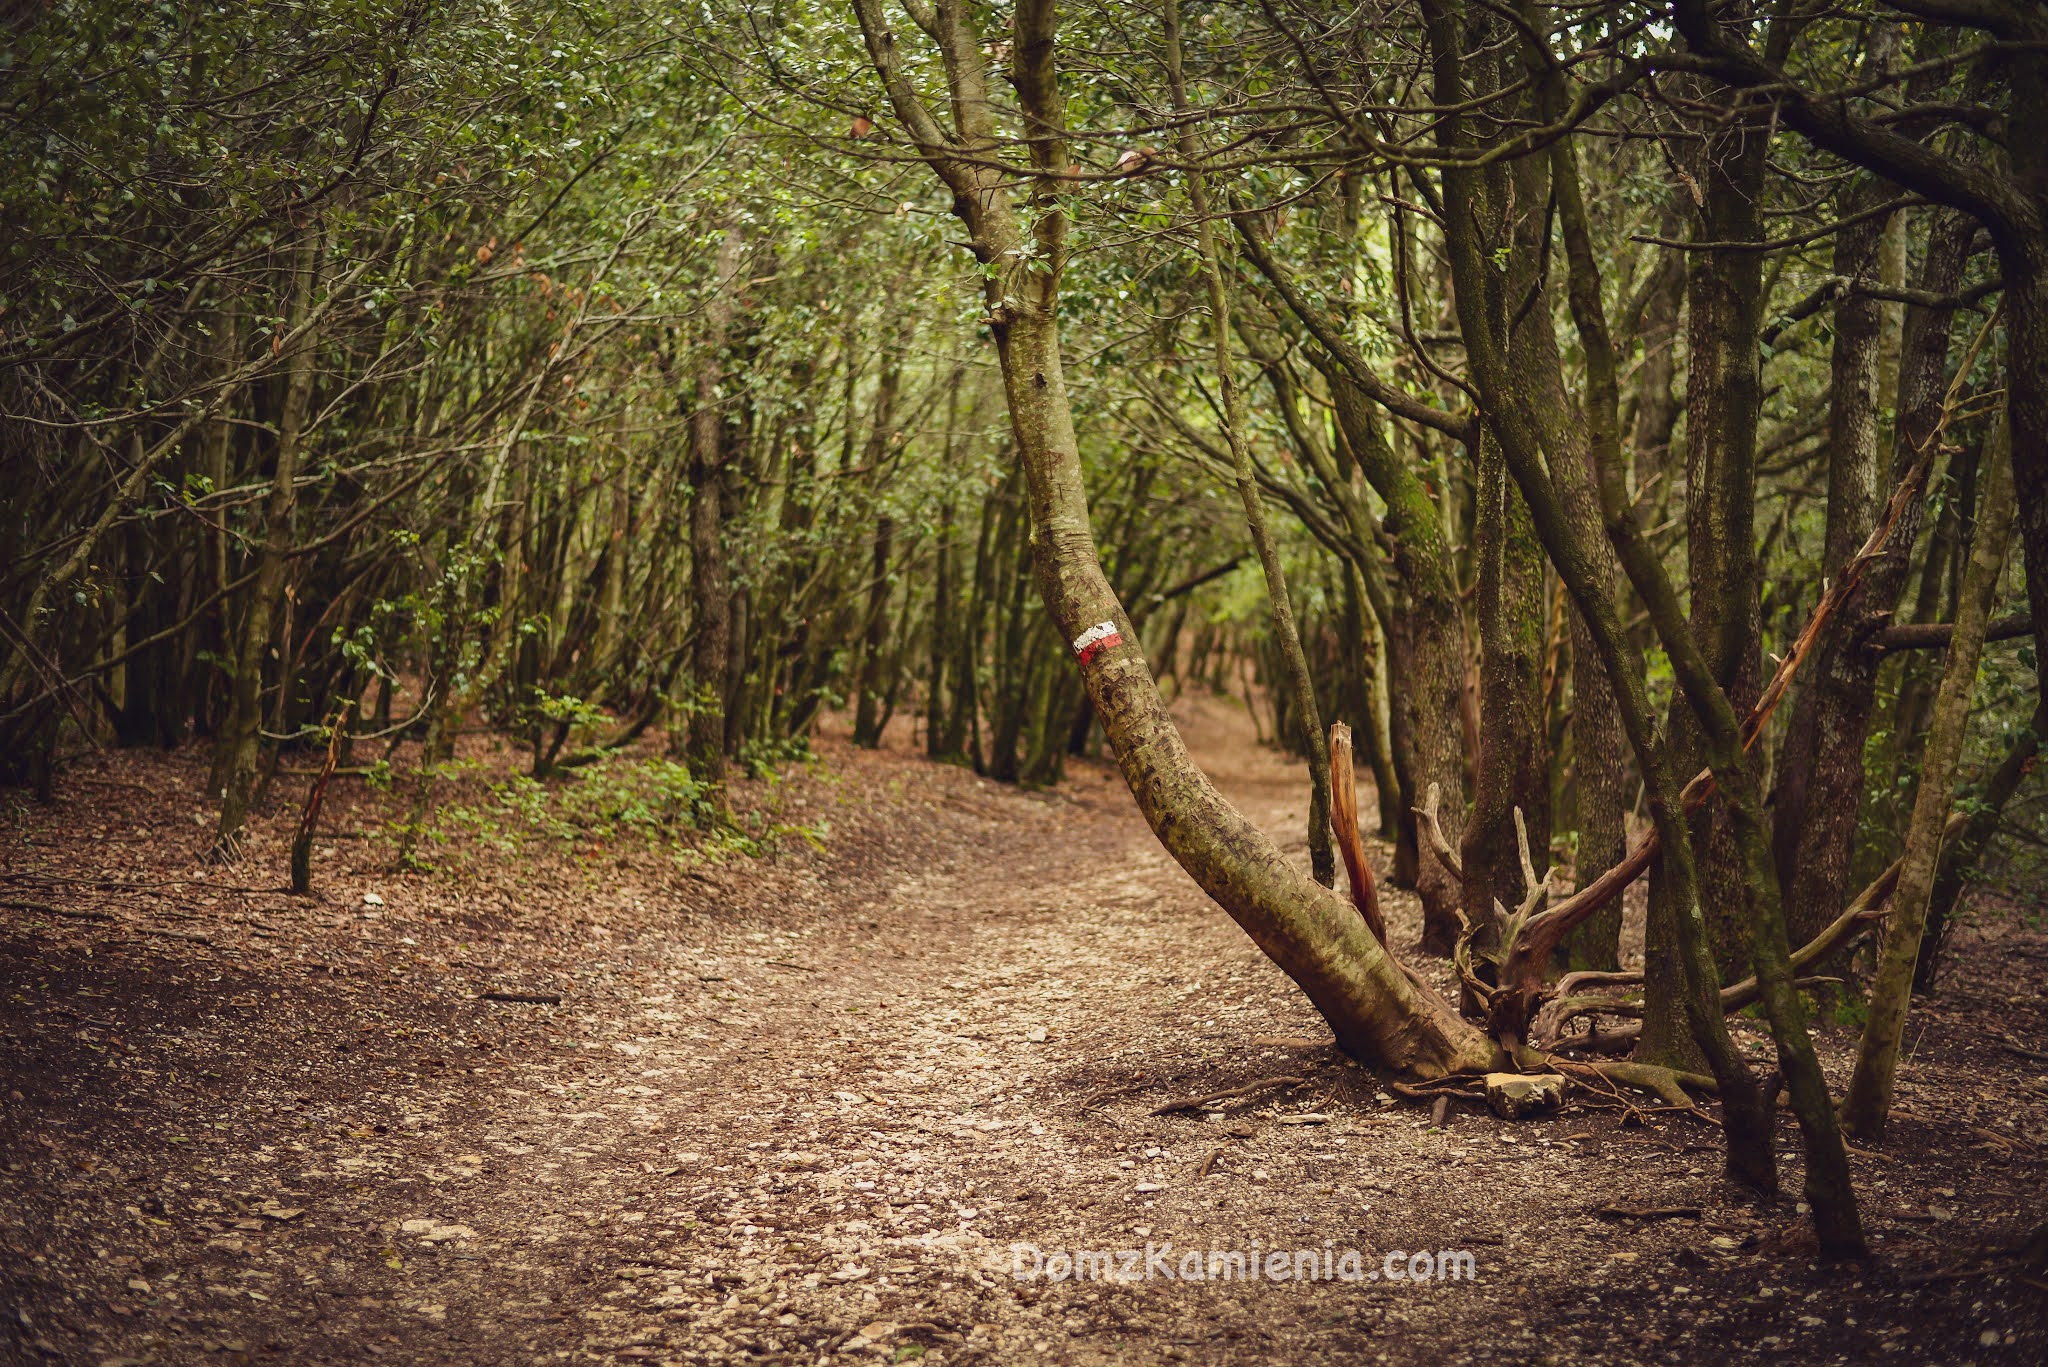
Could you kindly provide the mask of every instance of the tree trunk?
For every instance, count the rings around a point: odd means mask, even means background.
[[[686,755],[694,773],[706,783],[721,784],[726,778],[725,689],[729,670],[730,582],[724,542],[723,466],[727,456],[726,415],[721,387],[744,247],[743,232],[736,222],[726,227],[715,265],[691,412],[688,478],[691,489],[690,532],[694,626],[691,673],[693,689],[686,729]]]
[[[1398,813],[1404,800],[1392,763],[1392,752],[1388,729],[1388,690],[1384,664],[1384,635],[1363,583],[1364,571],[1348,557],[1344,563],[1344,589],[1342,600],[1345,623],[1343,642],[1347,656],[1343,670],[1347,696],[1344,710],[1350,715],[1353,732],[1371,767],[1375,787],[1379,838],[1391,842],[1398,838]]]
[[[1054,66],[1054,16],[1047,0],[1024,0],[1014,15],[1011,77],[1025,114],[1035,179],[1028,191],[1029,239],[1003,172],[980,164],[997,141],[982,46],[963,7],[939,6],[942,52],[958,125],[952,135],[941,131],[907,75],[877,0],[854,0],[869,52],[894,109],[937,174],[948,183],[977,259],[987,268],[986,293],[1017,449],[1028,482],[1037,580],[1051,619],[1072,646],[1122,773],[1163,846],[1303,990],[1330,1023],[1340,1046],[1357,1057],[1408,1073],[1434,1074],[1487,1067],[1493,1049],[1472,1027],[1401,972],[1352,908],[1303,873],[1219,795],[1195,766],[1170,719],[1137,645],[1135,631],[1105,577],[1094,545],[1061,360],[1056,307],[1065,222],[1058,204],[1068,163],[1061,135],[1063,108]]]
[[[1758,337],[1763,306],[1762,253],[1754,250],[1704,250],[1691,253],[1688,277],[1688,361],[1685,452],[1688,594],[1692,635],[1739,717],[1753,701],[1761,684],[1761,572],[1754,531],[1756,447],[1762,392]],[[1762,126],[1747,116],[1707,134],[1693,168],[1704,196],[1694,228],[1699,239],[1716,242],[1760,242],[1767,142]],[[1692,817],[1715,960],[1723,965],[1750,960],[1750,927],[1738,909],[1744,905],[1743,873],[1725,798],[1715,798]],[[1674,696],[1669,723],[1680,773],[1690,773],[1703,761],[1705,747],[1697,720],[1684,699]]]
[[[2030,721],[2016,736],[2004,759],[1968,805],[1969,816],[1961,832],[1946,844],[1930,895],[1928,912],[1913,979],[1914,994],[1932,993],[1935,989],[1940,958],[1954,910],[1967,879],[1976,872],[1981,856],[1996,831],[2006,806],[2032,771],[2044,737],[2048,737],[2048,699],[2038,703]]]
[[[1542,560],[1520,491],[1511,485],[1496,439],[1485,435],[1479,443],[1474,538],[1477,574],[1476,603],[1480,634],[1479,740],[1472,807],[1461,842],[1464,914],[1473,925],[1491,928],[1494,904],[1516,907],[1531,890],[1524,887],[1514,813],[1521,810],[1537,874],[1547,872],[1549,840],[1548,768],[1540,700],[1543,633]],[[1474,946],[1492,949],[1496,937],[1483,928]]]
[[[870,749],[879,747],[886,690],[889,686],[887,653],[890,635],[891,568],[894,551],[895,521],[885,513],[877,517],[873,536],[869,585],[862,642],[862,658],[853,741],[855,745]]]
[[[1389,637],[1390,672],[1403,682],[1390,698],[1395,762],[1407,792],[1422,799],[1434,785],[1441,794],[1440,816],[1446,839],[1457,847],[1465,820],[1466,754],[1462,716],[1465,663],[1464,629],[1455,574],[1440,514],[1419,472],[1396,457],[1366,395],[1341,369],[1326,369],[1339,428],[1352,453],[1387,506],[1381,529],[1393,543],[1393,563],[1407,602],[1394,614]],[[1457,940],[1462,887],[1432,854],[1419,853],[1414,882],[1423,907],[1422,949],[1447,955]],[[1414,841],[1414,813],[1403,812],[1404,843]]]
[[[929,651],[926,690],[926,749],[928,757],[941,761],[957,759],[958,749],[948,751],[946,670],[957,653],[953,637],[958,628],[958,608],[954,601],[958,554],[955,542],[956,512],[954,503],[950,498],[942,505],[938,541],[934,552],[936,560],[928,642]]]
[[[2048,667],[2048,240],[2036,240],[2038,258],[2024,273],[2015,270],[2020,253],[2006,253],[2007,288],[2005,310],[2009,355],[2008,406],[2012,475],[2016,498],[2016,520],[2025,557],[2025,577],[2028,601],[2032,606],[2036,668]],[[2048,138],[2048,91],[2036,85],[2033,99],[2042,106],[2034,133]],[[1980,518],[1980,529],[1990,514],[1988,506]],[[2035,148],[2038,153],[2048,157],[2048,148]]]
[[[1014,466],[999,491],[984,500],[974,562],[973,584],[966,614],[956,636],[956,653],[952,668],[953,700],[945,746],[949,754],[962,757],[979,771],[983,761],[980,743],[980,651],[988,604],[995,590],[993,536],[999,522],[999,507],[1014,497],[1019,474]]]
[[[206,619],[204,648],[216,661],[194,705],[194,733],[214,735],[226,724],[217,662],[229,658],[233,637],[233,596],[229,591],[231,537],[222,515],[216,515],[205,536],[206,588],[218,596]],[[206,425],[202,439],[202,466],[212,492],[219,493],[228,489],[234,430],[233,409],[225,403],[215,420]],[[239,308],[224,309],[218,320],[218,367],[224,372],[234,370],[241,347],[242,313]],[[210,775],[210,789],[216,793],[225,785],[225,768]],[[232,680],[227,680],[227,690],[232,691]]]
[[[599,681],[600,688],[625,676],[622,645],[625,625],[624,594],[634,495],[635,469],[624,437],[629,408],[622,402],[619,417],[619,465],[614,478],[605,529],[606,536],[596,631],[590,649],[589,677]]]
[[[1019,774],[1019,750],[1026,706],[1026,682],[1030,661],[1027,654],[1028,624],[1026,601],[1031,578],[1023,544],[1024,532],[1018,525],[1028,513],[1013,511],[1006,514],[1005,554],[1002,559],[1008,602],[999,610],[999,629],[994,664],[995,705],[993,714],[988,776],[1003,782],[1015,782]]]
[[[1983,508],[1965,574],[1955,629],[1946,654],[1900,875],[1856,1063],[1840,1112],[1846,1132],[1869,1143],[1882,1138],[1893,1095],[1893,1085],[1917,960],[1947,820],[1987,623],[2005,558],[2013,517],[2011,470],[2007,443],[2001,435],[1988,455],[1990,467]]]
[[[303,431],[310,409],[317,346],[314,335],[300,337],[287,363],[271,490],[264,509],[264,537],[241,625],[229,717],[219,743],[229,748],[227,764],[217,766],[222,774],[221,803],[212,852],[217,860],[235,859],[257,780],[260,756],[263,688],[267,661],[273,652],[275,612],[282,597],[295,508]],[[322,257],[322,231],[316,226],[305,228],[294,264],[290,325],[295,332],[310,318]]]
[[[1868,636],[1893,611],[1906,577],[1924,506],[1917,500],[1891,533],[1891,553],[1874,565],[1851,600],[1845,603],[1802,688],[1795,696],[1779,764],[1774,820],[1774,851],[1786,895],[1788,925],[1794,942],[1804,942],[1832,919],[1851,894],[1867,742],[1875,703],[1880,657],[1867,649]],[[1831,579],[1870,534],[1888,486],[1912,465],[1937,424],[1948,381],[1946,360],[1954,311],[1913,308],[1906,319],[1897,386],[1899,409],[1892,460],[1880,461],[1882,310],[1877,300],[1851,295],[1837,304],[1829,436],[1829,493],[1822,577]],[[1941,213],[1929,237],[1918,287],[1945,296],[1960,283],[1970,229],[1959,215]],[[1875,219],[1845,229],[1836,242],[1836,274],[1867,279],[1880,267],[1886,221]],[[1853,204],[1891,192],[1874,182]],[[1930,553],[1928,568],[1939,582],[1939,565]]]
[[[1717,976],[1697,895],[1697,875],[1671,750],[1654,724],[1639,659],[1631,662],[1612,587],[1592,538],[1569,518],[1544,460],[1539,406],[1551,379],[1531,376],[1526,349],[1511,365],[1509,295],[1484,226],[1505,220],[1504,205],[1488,201],[1504,191],[1482,171],[1447,168],[1443,176],[1445,241],[1456,290],[1457,311],[1475,382],[1508,466],[1530,507],[1538,534],[1595,640],[1644,778],[1671,890],[1685,1014],[1721,1088],[1729,1174],[1767,1191],[1776,1190],[1771,1121],[1754,1075],[1729,1038],[1719,1001]],[[1620,471],[1617,364],[1570,145],[1559,144],[1554,153],[1553,191],[1567,248],[1571,308],[1587,362],[1587,446],[1611,540],[1639,591],[1669,586],[1633,524],[1634,510]],[[1484,19],[1467,32],[1464,9],[1453,0],[1423,0],[1435,103],[1456,110],[1468,99],[1467,62],[1479,71],[1473,83],[1483,90],[1499,88],[1499,33]],[[1437,125],[1439,144],[1463,151],[1477,145],[1455,114]],[[1560,100],[1546,65],[1532,60],[1527,68],[1552,113]]]

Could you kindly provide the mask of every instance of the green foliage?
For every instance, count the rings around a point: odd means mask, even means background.
[[[1807,994],[1810,1000],[1817,995],[1821,1006],[1837,1028],[1847,1032],[1860,1032],[1869,1015],[1868,1000],[1862,992],[1850,990]]]
[[[738,817],[723,810],[714,787],[695,776],[687,764],[661,756],[614,754],[545,781],[519,773],[499,774],[482,761],[451,761],[436,767],[436,782],[453,788],[459,796],[440,804],[415,834],[416,841],[459,859],[473,858],[476,848],[508,856],[526,850],[558,849],[588,863],[639,852],[658,852],[683,863],[715,862],[728,856],[757,857],[792,839],[824,851],[829,822],[792,822],[781,818],[776,772],[763,769],[769,787],[757,809]],[[387,833],[396,840],[407,834],[403,821],[393,823]]]
[[[586,858],[596,858],[613,844],[632,844],[676,851],[686,847],[686,837],[710,826],[717,812],[708,787],[692,775],[689,766],[668,758],[611,756],[579,769],[561,780],[541,781],[519,774],[485,780],[480,800],[443,804],[424,836],[430,843],[446,845],[459,836],[503,853],[514,853],[531,842],[568,847]],[[459,780],[479,773],[480,765],[444,765],[444,780]]]

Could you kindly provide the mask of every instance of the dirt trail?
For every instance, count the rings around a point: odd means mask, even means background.
[[[1295,991],[1159,851],[1113,771],[1082,763],[1057,794],[1023,794],[893,752],[867,754],[827,741],[825,773],[791,778],[775,796],[789,819],[829,818],[827,848],[680,872],[667,860],[478,855],[464,875],[397,876],[371,843],[336,841],[316,866],[324,900],[222,889],[233,877],[194,868],[197,758],[124,755],[4,826],[0,1171],[0,1359],[89,1363],[715,1361],[842,1362],[1691,1361],[1734,1348],[1796,1361],[2042,1361],[2042,1290],[1984,1252],[2038,1220],[2043,1098],[2012,1089],[1987,1118],[1972,1086],[1942,1093],[1939,1034],[1910,1069],[1892,1156],[1857,1160],[1883,1257],[1869,1268],[1819,1268],[1794,1209],[1754,1207],[1720,1179],[1715,1128],[1663,1115],[1636,1129],[1597,1107],[1514,1127],[1468,1112],[1442,1131],[1323,1044],[1329,1033]],[[1015,1278],[1016,1242],[1053,1252],[1150,1248],[1178,1273],[1191,1250],[1359,1249],[1372,1280],[1205,1281]],[[1300,780],[1227,700],[1179,703],[1193,751],[1233,801],[1302,855]],[[1390,1282],[1389,1250],[1469,1251],[1476,1279]],[[1152,1116],[1162,1103],[1286,1074],[1305,1081],[1190,1115]],[[260,827],[241,879],[281,865],[281,812]],[[1592,1213],[1605,1204],[1700,1208],[1697,1217],[1605,1222]],[[2041,979],[2037,936],[2014,934],[1986,952]],[[561,1005],[478,1001],[483,990],[560,993]],[[1414,943],[1414,904],[1393,898],[1396,943]],[[2005,1020],[2038,1037],[2039,1007],[2001,1006]],[[357,794],[336,820],[374,824],[374,798]],[[1969,1009],[1979,988],[1958,984],[1935,1011]]]

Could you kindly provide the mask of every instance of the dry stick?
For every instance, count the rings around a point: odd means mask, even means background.
[[[1418,992],[1455,1013],[1455,1010],[1430,981],[1396,955],[1386,941],[1374,882],[1361,848],[1356,847],[1355,781],[1350,760],[1350,732],[1340,723],[1332,727],[1331,744],[1338,744],[1337,731],[1342,728],[1351,815],[1339,825],[1339,843],[1343,849],[1343,831],[1352,831],[1353,848],[1344,850],[1347,867],[1354,856],[1358,859],[1358,872],[1353,873],[1353,899],[1367,923],[1385,948],[1388,958]],[[1435,825],[1436,786],[1432,785],[1428,824],[1439,846],[1447,849],[1439,826]],[[1488,989],[1467,973],[1467,984],[1483,999]],[[1370,901],[1371,910],[1357,900],[1361,879]],[[1462,877],[1453,862],[1449,867],[1455,880]],[[1461,942],[1469,944],[1469,935]],[[1334,804],[1334,774],[1333,770],[1333,808]]]
[[[1309,1079],[1299,1075],[1282,1075],[1261,1080],[1209,1094],[1172,1102],[1154,1109],[1151,1115],[1162,1115],[1199,1108],[1213,1102],[1247,1096],[1272,1087],[1304,1085]]]
[[[1140,1079],[1133,1082],[1101,1088],[1090,1094],[1080,1103],[1080,1110],[1085,1111],[1090,1110],[1108,1100],[1144,1088],[1147,1084],[1146,1080]]]
[[[344,700],[336,709],[328,723],[329,739],[325,758],[307,798],[290,850],[291,890],[296,894],[310,893],[310,858],[317,822],[327,788],[336,770],[346,718],[353,705],[353,700]]]
[[[1484,923],[1468,916],[1461,901],[1453,906],[1461,928],[1452,950],[1452,962],[1461,984],[1472,1000],[1477,1002],[1490,1021],[1502,988],[1479,977],[1472,964],[1472,950]],[[1423,807],[1414,809],[1418,817],[1418,831],[1426,840],[1435,856],[1453,881],[1463,883],[1462,866],[1441,828],[1438,812],[1440,801],[1440,786],[1432,782]],[[1496,915],[1496,924],[1505,945],[1505,929],[1497,924],[1506,918]],[[1495,900],[1496,914],[1501,909]]]
[[[1441,827],[1438,813],[1441,801],[1440,786],[1432,782],[1423,805],[1414,809],[1419,819],[1418,830],[1426,839],[1434,855],[1453,879],[1462,882],[1463,875],[1460,856],[1447,839]]]
[[[1618,1082],[1650,1092],[1674,1107],[1686,1110],[1696,1110],[1695,1104],[1684,1089],[1688,1087],[1711,1093],[1718,1089],[1714,1077],[1628,1061],[1589,1063],[1550,1058],[1549,1065],[1566,1074],[1583,1080],[1591,1075],[1612,1083]]]
[[[1520,864],[1526,890],[1524,900],[1512,915],[1495,899],[1493,915],[1503,953],[1515,944],[1537,908],[1548,897],[1548,884],[1535,874],[1529,847],[1525,820],[1519,805],[1514,810]],[[1453,964],[1466,990],[1490,1012],[1503,989],[1480,978],[1472,967],[1472,948],[1483,925],[1467,916],[1460,904],[1456,909],[1462,928],[1452,952]],[[1462,866],[1441,828],[1439,816],[1440,788],[1432,783],[1423,806],[1414,809],[1418,819],[1418,830],[1450,876],[1462,882]]]
[[[1895,861],[1863,890],[1843,913],[1791,956],[1790,966],[1794,974],[1831,955],[1845,944],[1864,924],[1884,917],[1884,904],[1897,887],[1905,861]],[[1723,989],[1721,994],[1723,1010],[1729,1012],[1741,1009],[1757,999],[1760,992],[1755,977],[1751,976]],[[1944,838],[1960,830],[1967,818],[1960,812],[1950,817]]]
[[[1559,996],[1549,1000],[1531,1028],[1530,1036],[1546,1046],[1557,1043],[1588,1045],[1590,1041],[1562,1038],[1562,1025],[1581,1017],[1602,1015],[1640,1019],[1645,1009],[1642,1001],[1607,995],[1574,997]],[[1756,984],[1752,979],[1721,991],[1724,1014],[1739,1009],[1756,999]],[[1846,980],[1836,976],[1814,975],[1794,978],[1794,985],[1802,989],[1841,984]],[[1604,1043],[1616,1046],[1625,1039],[1633,1041],[1635,1033],[1626,1028],[1601,1038]],[[1811,942],[1801,953],[1815,948],[1819,942]],[[1741,994],[1730,999],[1739,987]]]
[[[38,901],[15,899],[0,899],[0,907],[15,909],[72,919],[110,922],[120,919],[107,912],[69,909]]]

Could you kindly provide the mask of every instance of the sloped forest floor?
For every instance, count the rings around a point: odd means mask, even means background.
[[[1944,990],[1913,1015],[1897,1120],[1883,1150],[1854,1160],[1878,1255],[1864,1266],[1822,1266],[1793,1200],[1764,1207],[1722,1180],[1715,1126],[1582,1097],[1555,1118],[1514,1124],[1455,1109],[1445,1129],[1334,1051],[1313,1010],[1162,854],[1112,769],[1078,761],[1058,792],[1023,793],[923,759],[899,733],[881,753],[823,739],[819,764],[735,787],[756,821],[822,829],[822,848],[787,834],[764,853],[699,854],[541,833],[516,842],[486,821],[433,850],[437,872],[399,874],[386,830],[402,795],[338,779],[304,899],[279,890],[304,777],[283,777],[239,867],[201,865],[212,814],[199,751],[96,755],[66,772],[49,807],[0,795],[0,1360],[97,1364],[251,1362],[1691,1362],[1731,1354],[1789,1362],[2044,1362],[2048,1286],[2003,1252],[2041,1220],[2048,1169],[2048,938],[1994,917],[1959,939]],[[1360,1250],[1376,1275],[1392,1250],[1469,1250],[1474,1280],[1111,1281],[1015,1279],[1013,1243],[1068,1250],[1296,1250]],[[1200,697],[1176,705],[1197,756],[1229,796],[1298,854],[1305,784],[1230,701]],[[1278,1076],[1303,1081],[1169,1116],[1157,1106]],[[1397,946],[1415,943],[1416,906],[1393,895]],[[1699,1209],[1665,1218],[1601,1218],[1608,1207]],[[1790,1117],[1782,1130],[1787,1193],[1800,1183]],[[484,763],[508,774],[517,757],[473,739]],[[481,999],[484,992],[560,996],[559,1005]],[[1851,1038],[1825,1040],[1839,1084]]]

